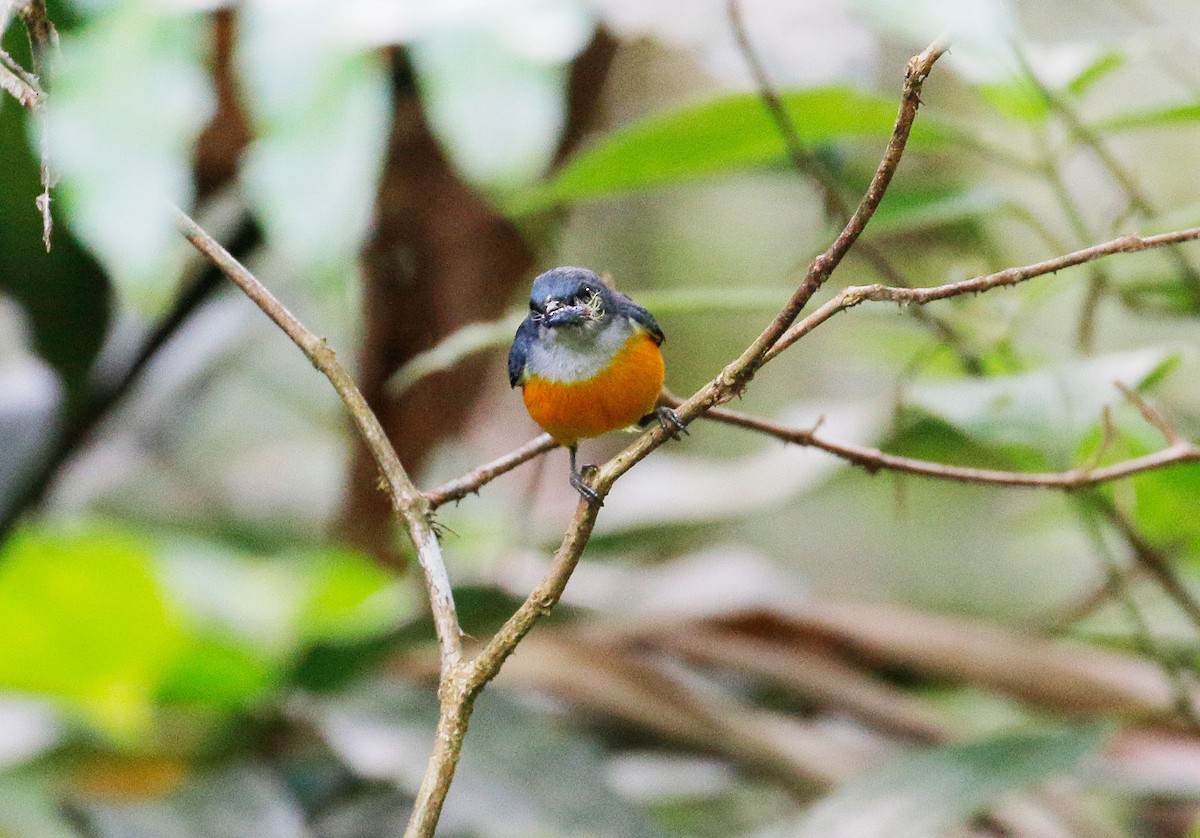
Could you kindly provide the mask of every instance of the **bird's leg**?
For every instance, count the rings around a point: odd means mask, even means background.
[[[660,405],[651,413],[639,420],[638,427],[646,428],[653,421],[657,421],[670,438],[677,440],[681,439],[681,435],[685,435],[689,433],[684,423],[673,409],[664,405]]]
[[[569,449],[570,467],[570,485],[590,504],[596,504],[602,506],[603,502],[598,493],[585,483],[583,476],[577,466],[576,460],[577,454],[577,445],[570,445]]]

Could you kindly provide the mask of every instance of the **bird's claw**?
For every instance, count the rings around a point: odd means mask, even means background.
[[[665,406],[660,406],[655,409],[654,414],[660,425],[670,438],[680,440],[683,435],[689,435],[686,425],[672,408]]]
[[[584,481],[584,477],[580,474],[572,472],[569,478],[570,484],[581,496],[586,502],[599,506],[603,506],[603,500],[597,492]],[[585,471],[589,468],[585,466]]]

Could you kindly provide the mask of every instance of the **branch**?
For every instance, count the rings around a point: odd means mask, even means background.
[[[22,106],[32,110],[38,107],[44,94],[41,90],[36,78],[23,69],[8,53],[0,48],[0,87],[10,93]]]
[[[1144,538],[1131,521],[1107,498],[1097,496],[1092,500],[1095,506],[1127,543],[1137,564],[1149,572],[1163,590],[1176,604],[1196,629],[1200,632],[1200,605],[1173,569],[1168,559]]]
[[[33,65],[33,78],[44,79],[50,55],[58,48],[58,34],[48,15],[44,0],[15,0],[10,7],[21,19],[26,29],[30,45]],[[40,174],[43,191],[34,202],[42,217],[43,225],[43,240],[46,250],[50,252],[53,221],[50,209],[51,199],[50,190],[54,185],[55,177],[51,168],[49,124],[45,107],[45,98],[38,87],[39,94],[34,105],[29,105],[36,118],[39,132]],[[26,79],[31,80],[27,73]]]
[[[840,185],[820,159],[808,151],[779,93],[769,79],[766,70],[751,41],[742,15],[741,0],[728,0],[727,12],[736,43],[748,66],[765,109],[777,128],[793,166],[798,172],[814,181],[822,195],[827,218],[844,226],[851,217],[851,212],[843,196]],[[983,370],[982,360],[968,345],[967,341],[951,324],[920,308],[908,310],[912,316],[954,351],[965,371],[972,375],[981,375]],[[906,287],[911,285],[883,253],[867,242],[860,242],[856,252],[886,283]]]
[[[1117,480],[1144,472],[1183,464],[1200,463],[1200,447],[1182,439],[1157,452],[1099,467],[1079,468],[1061,472],[1028,473],[949,465],[890,454],[875,448],[830,440],[818,435],[816,429],[796,429],[725,409],[712,409],[705,415],[707,419],[767,435],[792,444],[820,449],[863,469],[872,474],[884,470],[913,474],[954,482],[1015,487],[1077,490]]]
[[[581,500],[554,558],[549,572],[473,661],[463,666],[463,679],[454,679],[451,691],[443,681],[439,734],[406,831],[407,838],[432,835],[454,770],[474,699],[495,674],[535,623],[554,608],[590,537],[601,504]],[[857,209],[832,245],[812,262],[805,277],[783,309],[750,346],[721,373],[680,406],[677,414],[686,423],[739,394],[764,362],[766,354],[845,257],[877,209],[898,166],[919,107],[921,89],[930,69],[947,48],[939,41],[911,59],[907,67],[900,107],[893,133],[872,182]],[[667,431],[657,424],[597,471],[590,484],[602,500],[616,480],[668,439]]]
[[[1018,50],[1016,54],[1024,72],[1046,102],[1060,117],[1076,140],[1088,148],[1122,190],[1135,213],[1143,219],[1154,219],[1157,215],[1157,211],[1132,174],[1124,167],[1101,137],[1086,124],[1071,105],[1043,82],[1029,63],[1024,53]],[[1200,306],[1200,275],[1185,255],[1174,249],[1169,249],[1167,255],[1173,261],[1194,306]]]
[[[296,343],[316,369],[326,376],[343,402],[361,436],[379,464],[393,507],[402,518],[414,545],[424,574],[440,646],[443,680],[447,680],[459,665],[462,653],[461,634],[448,576],[431,522],[429,504],[410,480],[372,410],[326,341],[309,330],[261,283],[214,239],[181,210],[175,208],[176,221],[181,233],[231,280]]]
[[[460,477],[424,492],[430,508],[434,510],[450,501],[457,501],[472,493],[477,493],[479,489],[499,476],[559,446],[557,442],[548,434],[542,434],[519,448],[490,462],[475,468]]]
[[[923,288],[908,288],[879,285],[849,286],[803,320],[792,326],[766,354],[766,361],[771,360],[813,329],[839,312],[869,301],[890,301],[899,304],[923,305],[933,301],[985,291],[999,287],[1016,285],[1024,281],[1115,254],[1136,252],[1200,239],[1200,226],[1178,231],[1145,237],[1129,234],[1110,241],[1030,265],[1016,267],[958,282]]]

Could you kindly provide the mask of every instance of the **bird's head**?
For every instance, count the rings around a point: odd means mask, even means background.
[[[584,326],[606,322],[614,310],[612,293],[598,275],[588,269],[573,267],[559,267],[546,272],[536,278],[532,287],[530,301],[531,315],[539,325],[554,329],[566,326]]]

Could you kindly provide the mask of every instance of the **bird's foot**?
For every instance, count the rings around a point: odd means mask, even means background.
[[[569,478],[570,484],[581,496],[586,502],[599,506],[603,506],[603,500],[597,492],[585,482],[584,475],[576,472],[572,471]],[[583,472],[595,472],[595,466],[584,466]]]
[[[653,415],[670,438],[676,440],[680,440],[683,435],[689,435],[686,425],[672,408],[665,406],[659,406],[655,410]]]

